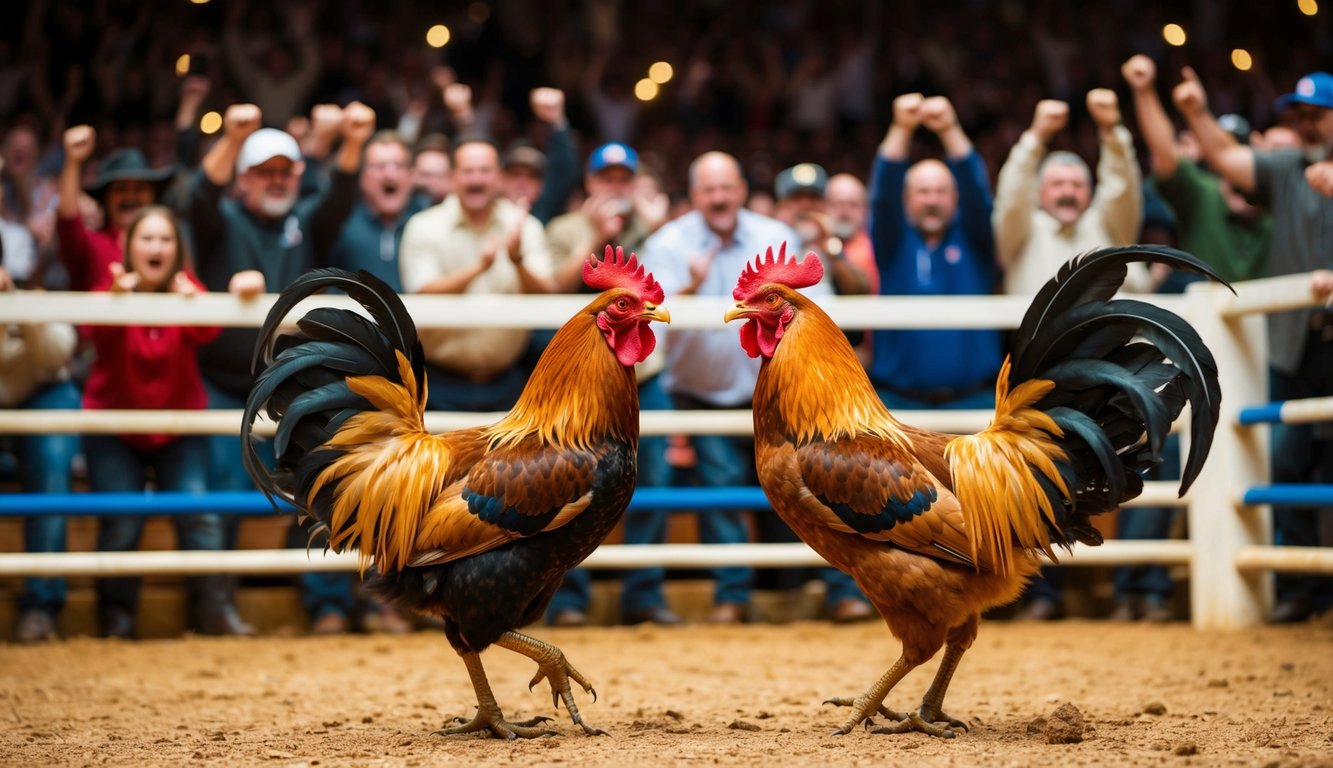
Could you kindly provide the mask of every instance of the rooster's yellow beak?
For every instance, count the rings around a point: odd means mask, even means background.
[[[730,307],[726,312],[724,316],[724,322],[728,323],[736,319],[747,317],[750,315],[750,309],[742,303],[738,302],[734,306]]]
[[[653,321],[658,321],[669,324],[671,321],[670,313],[665,309],[658,306],[654,306],[650,304],[645,304],[645,310],[641,316],[644,320]]]

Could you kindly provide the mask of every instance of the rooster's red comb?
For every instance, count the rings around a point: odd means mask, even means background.
[[[798,263],[795,256],[787,257],[785,252],[786,244],[784,240],[776,259],[770,245],[765,256],[757,256],[753,264],[748,263],[739,278],[736,287],[733,291],[733,297],[738,301],[744,300],[762,285],[770,283],[779,283],[795,289],[816,285],[822,278],[824,271],[822,262],[814,252],[808,252],[804,260]]]
[[[635,254],[631,253],[626,257],[623,248],[618,246],[614,248],[607,244],[604,258],[599,262],[594,254],[590,254],[584,265],[583,280],[589,287],[599,291],[614,288],[625,288],[636,292],[642,300],[659,305],[664,299],[664,291],[649,272],[638,262]]]

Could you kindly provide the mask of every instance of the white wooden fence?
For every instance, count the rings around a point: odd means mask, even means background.
[[[1333,573],[1333,550],[1271,547],[1271,509],[1243,504],[1243,493],[1268,481],[1268,427],[1239,425],[1240,408],[1265,403],[1267,374],[1263,314],[1314,304],[1307,274],[1239,283],[1236,296],[1217,285],[1194,284],[1185,296],[1154,296],[1149,299],[1182,315],[1196,327],[1217,358],[1223,395],[1221,420],[1208,463],[1187,498],[1175,499],[1173,482],[1148,483],[1137,505],[1184,505],[1189,509],[1189,541],[1110,541],[1098,548],[1081,547],[1060,562],[1068,565],[1189,564],[1193,625],[1203,629],[1233,629],[1261,622],[1272,602],[1271,572],[1294,570]],[[261,325],[275,296],[242,303],[227,295],[209,294],[194,296],[19,292],[0,297],[0,323],[60,321],[80,324],[203,325],[254,327]],[[56,574],[104,576],[133,573],[263,573],[354,569],[356,557],[295,550],[251,550],[222,552],[22,553],[0,555],[0,576]],[[846,328],[1014,328],[1026,309],[1027,300],[1013,297],[841,297],[822,302],[833,319]],[[0,434],[74,432],[233,433],[239,428],[240,411],[42,411],[0,410]],[[556,327],[586,303],[587,297],[406,296],[405,304],[420,327]],[[604,545],[584,563],[591,568],[628,568],[640,566],[705,567],[727,564],[762,566],[808,565],[823,562],[806,545]],[[750,411],[642,412],[643,434],[746,434],[752,429]],[[674,328],[718,328],[728,302],[721,297],[669,297]],[[988,423],[990,411],[918,411],[895,413],[904,422],[942,431],[976,431]],[[438,431],[487,422],[488,414],[433,413],[427,416],[428,428]],[[1293,403],[1290,420],[1333,419],[1333,400]],[[349,298],[320,296],[301,303],[292,314],[298,316],[315,305],[356,306]]]

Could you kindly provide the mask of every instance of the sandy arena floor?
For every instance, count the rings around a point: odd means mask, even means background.
[[[897,645],[880,624],[658,628],[536,629],[534,634],[557,643],[593,682],[601,698],[576,694],[586,721],[611,732],[609,737],[586,737],[551,707],[546,685],[529,694],[530,661],[494,648],[483,656],[497,697],[510,719],[552,715],[562,736],[512,743],[476,737],[437,737],[429,733],[455,715],[471,715],[474,698],[461,663],[438,634],[321,638],[189,639],[132,643],[79,639],[37,647],[0,646],[0,765],[120,766],[761,765],[1068,766],[1072,765],[1333,766],[1333,626],[1262,629],[1229,635],[1199,634],[1184,625],[1157,627],[1072,621],[1041,626],[987,622],[956,677],[945,708],[973,722],[972,732],[950,741],[919,735],[831,734],[847,711],[819,705],[827,696],[859,694],[897,655]],[[894,707],[916,706],[934,665],[907,677],[887,702]],[[1082,715],[1082,727],[1046,718],[1067,702]],[[1047,743],[1063,734],[1083,738],[1077,743]]]

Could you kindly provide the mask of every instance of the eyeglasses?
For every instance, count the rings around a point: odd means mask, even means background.
[[[366,163],[363,167],[365,171],[378,172],[393,170],[405,171],[410,167],[406,162],[398,161],[382,161],[384,162]]]

